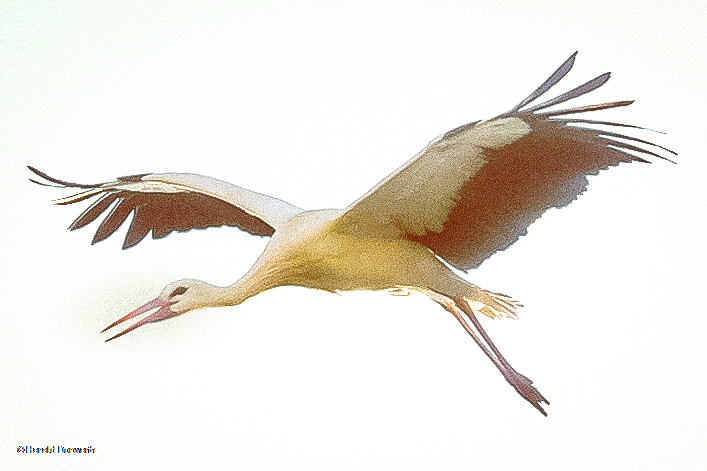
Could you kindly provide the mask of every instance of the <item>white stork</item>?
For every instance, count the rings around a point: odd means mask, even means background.
[[[463,271],[475,268],[494,253],[510,246],[549,208],[566,206],[587,188],[587,176],[623,162],[648,162],[635,153],[664,158],[659,154],[625,141],[668,149],[634,137],[581,125],[636,126],[564,116],[632,104],[629,100],[555,111],[540,111],[596,90],[609,79],[609,72],[551,100],[528,107],[564,77],[573,66],[576,52],[529,96],[507,112],[492,119],[470,123],[454,129],[431,141],[424,149],[347,208],[307,211],[280,200],[201,175],[173,173],[126,176],[109,183],[84,185],[58,180],[30,167],[35,174],[57,186],[83,189],[80,193],[58,200],[57,204],[71,204],[96,196],[100,197],[71,224],[69,231],[84,227],[112,207],[93,237],[93,243],[102,241],[115,232],[132,212],[133,216],[122,249],[137,245],[151,230],[154,240],[173,232],[208,227],[235,226],[254,235],[271,237],[267,246],[250,270],[231,286],[221,287],[190,278],[170,283],[158,297],[107,327],[104,331],[150,310],[151,314],[106,341],[117,338],[144,324],[174,317],[200,308],[237,305],[265,290],[290,284],[333,292],[353,290],[418,290],[451,312],[519,394],[545,415],[541,402],[549,403],[526,377],[515,371],[492,343],[475,314],[515,318],[519,303],[504,294],[487,291],[464,280],[447,265]]]

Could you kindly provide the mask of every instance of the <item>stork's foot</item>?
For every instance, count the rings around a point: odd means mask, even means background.
[[[499,369],[502,373],[507,381],[515,388],[517,392],[539,411],[546,416],[548,415],[539,403],[543,402],[549,405],[549,401],[532,385],[532,381],[530,379],[514,370],[505,360]]]

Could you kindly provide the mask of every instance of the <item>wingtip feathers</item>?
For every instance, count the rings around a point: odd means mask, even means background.
[[[28,164],[27,168],[38,176],[50,182],[55,183],[62,186],[59,187],[69,187],[90,189],[91,188],[97,188],[101,186],[100,184],[82,184],[69,182],[61,180],[54,178],[39,170],[29,165]],[[31,179],[29,180],[33,182],[41,185],[50,186],[54,186],[40,183]]]
[[[551,88],[562,80],[573,67],[578,50],[574,52],[561,66],[532,93],[512,109],[508,114],[513,114],[517,113],[519,109],[529,104],[545,93]]]

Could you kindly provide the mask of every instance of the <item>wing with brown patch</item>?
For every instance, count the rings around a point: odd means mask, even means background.
[[[226,225],[236,227],[257,236],[271,236],[280,224],[302,210],[283,201],[238,187],[212,178],[191,174],[145,174],[119,178],[116,182],[89,185],[71,183],[53,178],[29,166],[31,172],[56,185],[49,185],[31,180],[38,184],[68,188],[83,188],[84,192],[59,200],[56,204],[62,205],[75,203],[98,195],[97,200],[82,213],[70,226],[68,230],[75,230],[85,226],[107,212],[106,216],[98,228],[92,242],[97,243],[109,237],[133,214],[132,220],[123,245],[123,249],[134,246],[151,232],[153,239],[163,238],[174,231],[182,232]]]
[[[538,112],[595,90],[608,80],[609,74],[604,74],[549,101],[524,109],[563,78],[572,67],[576,55],[572,55],[559,69],[534,92],[510,111],[491,120],[476,122],[461,126],[432,141],[424,150],[346,209],[338,221],[338,229],[364,237],[405,237],[422,243],[455,267],[464,270],[476,267],[495,252],[506,248],[527,232],[527,228],[549,208],[566,206],[587,188],[587,176],[622,162],[647,161],[627,151],[664,158],[659,154],[624,141],[655,145],[649,142],[618,133],[577,126],[578,123],[628,127],[636,126],[560,116],[630,105],[631,101],[616,102],[557,111]]]

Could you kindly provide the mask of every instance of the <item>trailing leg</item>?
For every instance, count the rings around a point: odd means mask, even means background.
[[[453,299],[438,293],[426,293],[454,316],[499,370],[507,381],[515,388],[518,393],[535,407],[539,411],[546,416],[548,415],[540,404],[542,402],[549,403],[536,388],[532,386],[532,381],[512,368],[491,340],[483,328],[469,302],[464,297]],[[472,326],[466,320],[464,314],[471,320]]]
[[[496,360],[492,359],[507,381],[515,388],[517,392],[529,402],[545,416],[547,416],[547,414],[539,403],[544,402],[549,405],[549,401],[532,385],[532,381],[525,376],[517,372],[508,362],[499,351],[483,328],[474,311],[464,299],[459,299],[454,301],[455,305],[459,307],[467,316],[471,320],[473,325],[487,343],[491,350],[496,355]],[[469,333],[471,329],[462,317],[455,315]]]

